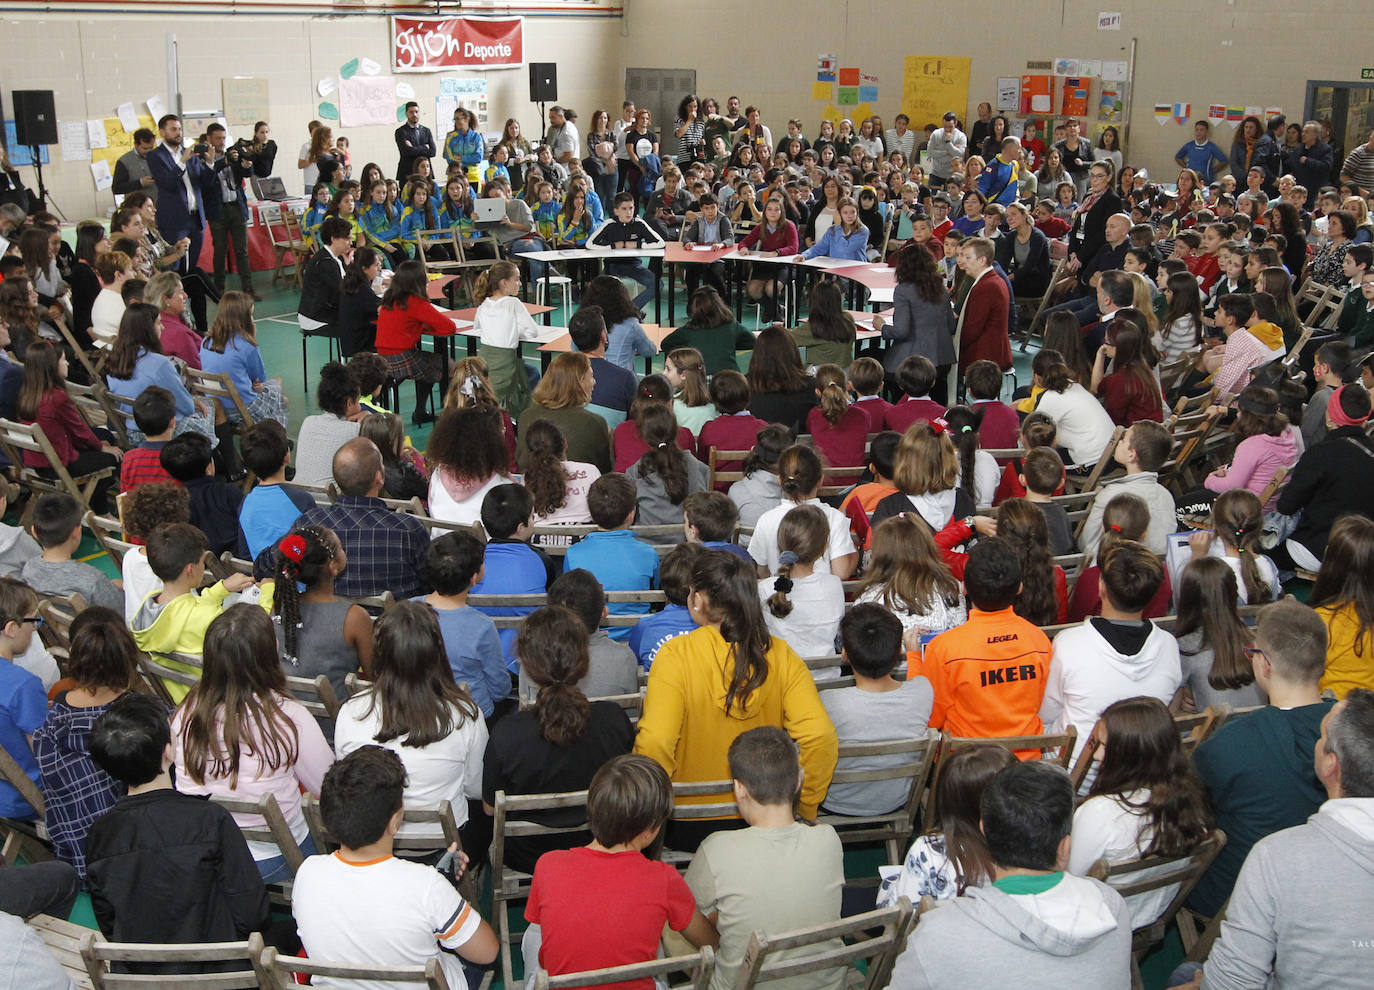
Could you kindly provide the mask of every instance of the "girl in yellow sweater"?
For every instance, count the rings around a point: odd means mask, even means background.
[[[1326,623],[1329,637],[1326,669],[1320,683],[1322,690],[1331,689],[1340,700],[1353,688],[1374,689],[1374,521],[1360,515],[1349,515],[1338,520],[1331,528],[1325,555],[1308,601]]]
[[[634,750],[660,762],[675,782],[729,781],[727,751],[734,738],[758,726],[781,726],[798,745],[804,778],[798,807],[802,818],[814,818],[828,788],[836,764],[838,741],[835,728],[821,702],[810,670],[785,641],[769,636],[762,612],[753,568],[739,557],[723,551],[707,551],[693,568],[687,607],[700,629],[671,639],[659,650],[652,668]],[[674,849],[693,852],[705,836],[723,827],[735,827],[730,820],[715,819],[672,823],[667,842]],[[683,804],[719,802],[720,794],[681,799]]]

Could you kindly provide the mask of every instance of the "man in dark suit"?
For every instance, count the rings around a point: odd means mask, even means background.
[[[302,288],[298,312],[298,322],[305,336],[337,336],[336,322],[338,317],[341,284],[345,269],[346,257],[352,243],[352,231],[348,221],[336,216],[325,217],[318,232],[319,241],[322,246],[308,261],[304,270]]]
[[[190,247],[179,267],[184,275],[194,270],[203,242],[205,215],[203,192],[206,180],[210,173],[210,152],[208,147],[203,155],[197,155],[192,148],[182,147],[182,122],[175,114],[163,115],[158,124],[161,141],[148,155],[146,161],[159,193],[157,219],[160,232],[168,242],[174,244],[184,237],[190,238]]]
[[[430,130],[419,122],[419,105],[414,100],[405,104],[406,123],[397,128],[394,133],[399,156],[396,180],[402,183],[416,171],[416,163],[420,158],[431,159],[437,154],[434,138]]]
[[[207,138],[214,158],[204,188],[204,203],[213,243],[214,279],[217,290],[222,293],[225,287],[227,250],[232,239],[236,268],[242,290],[257,300],[261,298],[253,291],[252,270],[247,238],[248,208],[242,182],[252,174],[252,164],[243,158],[238,148],[226,150],[226,131],[223,125],[213,122],[207,129]]]

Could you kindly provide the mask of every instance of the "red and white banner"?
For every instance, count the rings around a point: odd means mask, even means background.
[[[452,69],[490,69],[520,67],[523,63],[523,17],[499,18],[456,17],[428,18],[396,16],[392,18],[393,38],[393,68],[399,72],[445,71]]]

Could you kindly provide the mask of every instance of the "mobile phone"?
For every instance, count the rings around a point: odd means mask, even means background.
[[[452,882],[456,882],[458,870],[460,866],[459,853],[453,850],[448,850],[441,857],[435,865],[436,870],[447,877]]]

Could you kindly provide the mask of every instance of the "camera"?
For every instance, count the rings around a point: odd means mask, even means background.
[[[207,142],[198,142],[193,147],[193,152],[197,155],[204,155],[211,149]]]

